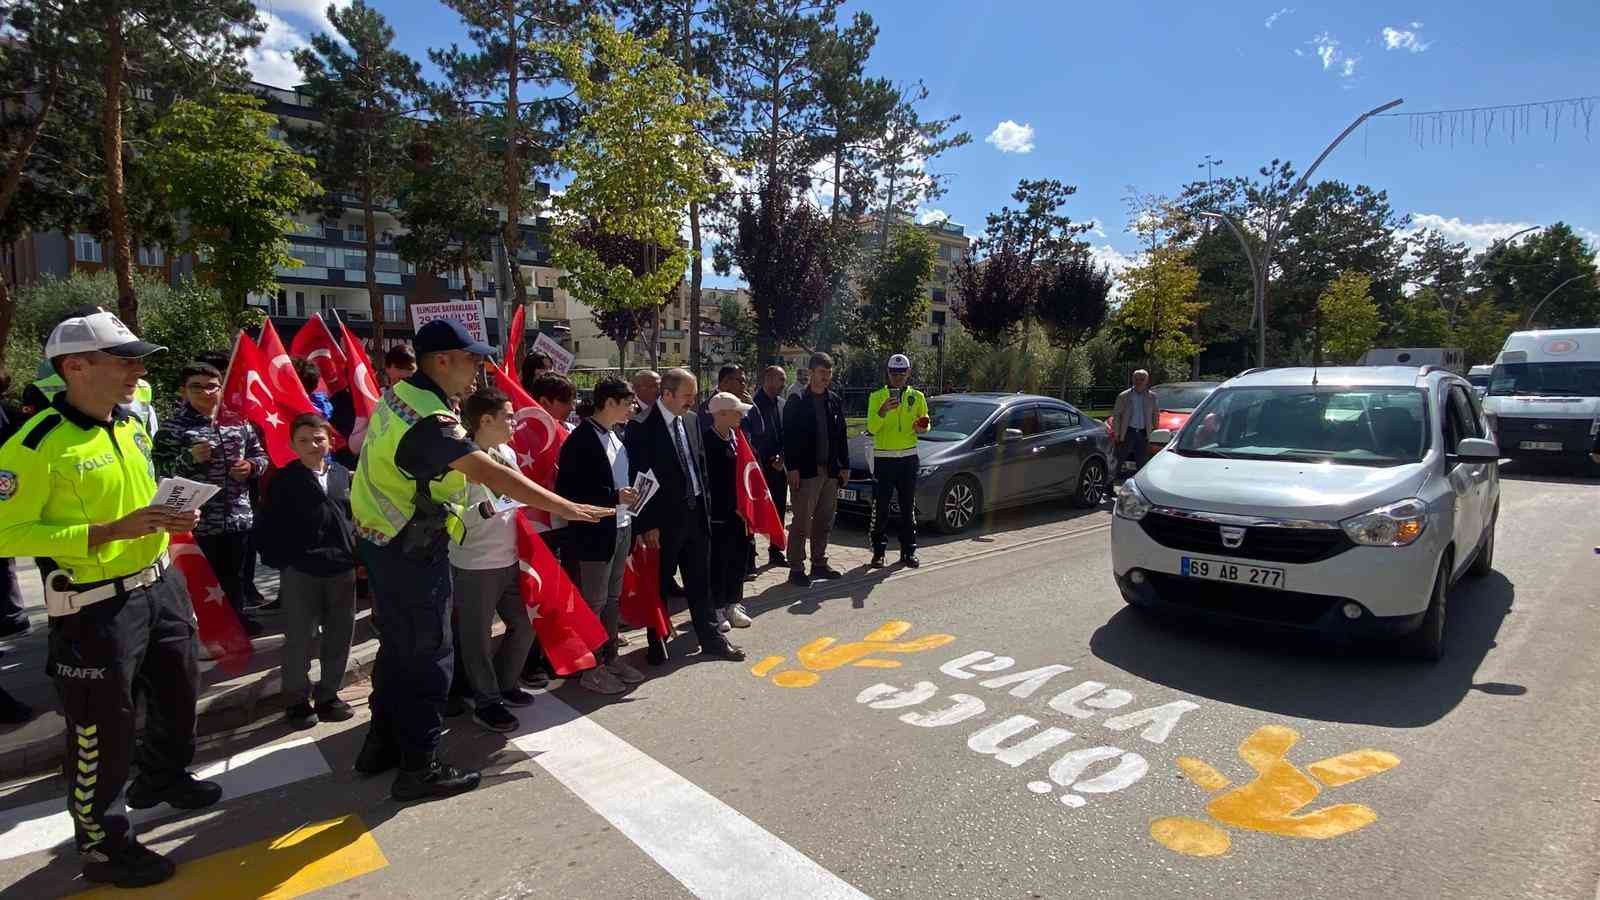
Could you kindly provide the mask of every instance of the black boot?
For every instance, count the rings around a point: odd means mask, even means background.
[[[354,765],[356,771],[364,775],[377,775],[397,767],[400,763],[400,752],[389,740],[380,736],[373,730],[369,730]]]
[[[142,774],[129,785],[126,792],[126,805],[132,809],[147,809],[164,802],[177,809],[196,810],[212,806],[222,797],[222,787],[214,782],[197,780],[191,773],[183,772],[180,776],[165,783],[158,783]]]
[[[480,782],[480,773],[476,771],[459,769],[434,759],[419,769],[402,769],[397,776],[392,787],[392,795],[396,801],[410,801],[439,799],[467,792],[476,788]]]
[[[80,851],[85,879],[90,882],[112,884],[120,888],[137,888],[156,884],[169,880],[177,868],[171,861],[140,844],[132,836],[125,836],[115,842],[107,841]]]
[[[648,632],[647,660],[651,665],[658,666],[665,664],[669,657],[664,638],[652,632]]]

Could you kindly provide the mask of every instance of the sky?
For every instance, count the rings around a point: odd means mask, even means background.
[[[1119,269],[1138,253],[1123,204],[1130,191],[1175,195],[1188,181],[1203,177],[1208,153],[1219,177],[1250,173],[1277,157],[1305,166],[1357,115],[1400,97],[1399,114],[1541,102],[1600,95],[1599,4],[1586,0],[1479,3],[1354,0],[1320,4],[1229,0],[1222,12],[1200,4],[1139,0],[1094,5],[1047,0],[856,0],[845,9],[870,13],[881,29],[869,72],[907,84],[923,81],[931,94],[923,109],[928,118],[958,114],[973,142],[930,162],[929,169],[951,175],[948,193],[920,212],[966,225],[969,235],[981,232],[986,214],[1005,204],[1020,178],[1057,178],[1078,188],[1064,211],[1076,221],[1096,223],[1087,236],[1097,258]],[[1314,175],[1385,189],[1396,213],[1478,248],[1527,226],[1566,221],[1600,246],[1600,100],[1590,100],[1584,112],[1563,106],[1559,129],[1549,126],[1546,107],[1536,107],[1507,135],[1507,113],[1497,112],[1494,136],[1486,138],[1487,112],[1477,114],[1476,140],[1468,140],[1472,114],[1442,119],[1437,143],[1431,119],[1419,146],[1415,121],[1404,117],[1375,118],[1340,145]],[[250,61],[257,79],[280,85],[296,80],[290,53],[326,24],[321,0],[257,0],[270,28]],[[427,49],[466,39],[456,14],[428,0],[370,0],[395,27],[398,47],[426,64]]]

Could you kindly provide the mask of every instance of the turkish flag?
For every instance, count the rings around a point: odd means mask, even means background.
[[[540,645],[558,676],[568,676],[593,667],[597,664],[594,653],[610,639],[606,630],[526,517],[520,514],[516,517],[519,566],[519,586]]]
[[[511,445],[516,454],[518,466],[529,479],[553,492],[558,471],[560,453],[568,434],[564,425],[555,421],[545,409],[532,399],[510,375],[492,361],[486,361],[496,386],[511,398],[516,420]],[[550,513],[529,508],[527,512],[537,522],[547,525],[551,524]]]
[[[251,422],[259,428],[270,459],[277,467],[285,466],[297,458],[290,441],[291,422],[296,415],[316,411],[297,378],[291,373],[289,384],[293,390],[280,392],[270,380],[269,366],[263,350],[247,335],[241,332],[238,336],[223,387],[223,409],[232,419]]]
[[[646,628],[653,634],[664,639],[671,633],[671,625],[660,592],[660,549],[647,547],[640,540],[626,562],[623,586],[619,602],[621,618],[625,621]]]
[[[349,386],[346,371],[345,352],[319,315],[314,315],[298,331],[290,344],[290,352],[295,356],[306,358],[317,366],[324,391],[330,395],[338,393]]]
[[[518,362],[518,353],[525,329],[525,307],[519,304],[514,312],[507,335],[504,357],[508,367],[514,370]]]
[[[739,514],[752,534],[765,534],[773,547],[782,550],[786,545],[786,534],[781,517],[778,513],[770,492],[761,463],[757,461],[741,429],[734,428],[737,448],[736,468],[739,473],[739,488],[736,501]]]
[[[343,353],[345,370],[343,374],[352,396],[352,403],[356,418],[348,438],[348,446],[352,452],[359,453],[371,418],[382,397],[372,368],[372,364],[364,348],[354,337],[344,323],[340,321],[339,345]]]
[[[197,619],[198,639],[209,655],[229,675],[240,675],[247,669],[252,653],[252,644],[222,589],[213,569],[190,533],[175,533],[170,536],[169,553],[173,565],[182,577]]]

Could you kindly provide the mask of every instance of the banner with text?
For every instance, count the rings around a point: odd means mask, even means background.
[[[431,303],[414,303],[410,305],[413,329],[420,330],[425,324],[436,319],[448,319],[460,322],[475,340],[487,341],[482,300],[478,300]]]

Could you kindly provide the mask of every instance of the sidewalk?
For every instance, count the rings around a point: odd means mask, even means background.
[[[40,579],[31,561],[18,560],[18,576],[33,627],[28,634],[0,641],[0,685],[38,713],[29,723],[0,730],[0,783],[45,772],[59,765],[65,749],[65,725],[59,713],[53,684],[45,673],[47,626]],[[200,738],[224,734],[281,714],[282,613],[277,611],[257,613],[268,632],[253,641],[254,653],[247,672],[231,678],[208,662],[201,662],[202,691],[198,706]],[[745,585],[746,606],[754,614],[803,600],[813,603],[867,596],[874,584],[900,571],[896,566],[870,573],[865,568],[870,556],[863,522],[842,521],[835,526],[829,562],[846,577],[801,589],[787,584],[787,568],[763,568],[756,580]],[[925,568],[1106,523],[1106,511],[1069,510],[1064,504],[998,513],[978,529],[958,537],[923,535],[919,553]],[[378,647],[367,607],[360,607],[345,687],[349,688],[368,678]],[[277,597],[278,573],[261,566],[257,581],[265,597]],[[758,537],[758,562],[765,564],[766,540]],[[679,610],[673,620],[684,623],[688,614]],[[634,635],[635,646],[643,644],[642,632]],[[896,559],[891,535],[890,562]],[[318,666],[313,652],[313,681]]]

